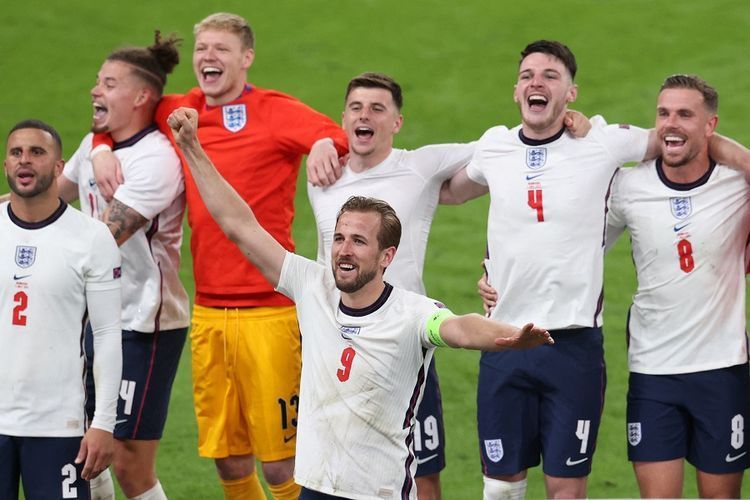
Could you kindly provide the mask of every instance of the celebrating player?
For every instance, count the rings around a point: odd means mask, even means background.
[[[108,132],[115,142],[113,149],[120,161],[127,182],[119,186],[110,202],[105,201],[94,181],[93,167],[90,160],[91,134],[86,135],[58,179],[61,197],[68,202],[79,198],[82,211],[106,223],[119,245],[123,263],[122,314],[123,373],[117,417],[114,470],[123,492],[130,498],[157,500],[167,498],[156,474],[156,454],[166,421],[170,394],[189,326],[189,301],[179,277],[180,250],[185,202],[183,177],[180,161],[169,141],[154,125],[154,112],[161,96],[167,77],[179,60],[175,38],[162,39],[158,31],[151,47],[128,47],[111,52],[102,65],[91,93],[94,111],[92,129],[95,133]],[[93,500],[115,499],[111,478],[106,472],[92,487]]]
[[[547,332],[527,324],[521,329],[473,315],[454,317],[429,298],[393,287],[382,280],[383,272],[393,259],[401,234],[400,223],[392,208],[383,201],[353,196],[342,208],[337,219],[332,252],[333,275],[322,265],[286,251],[259,223],[246,202],[222,178],[203,151],[194,133],[199,119],[196,110],[178,109],[168,118],[201,195],[217,223],[273,285],[296,301],[304,341],[298,448],[295,478],[304,487],[300,498],[320,498],[316,493],[350,497],[417,498],[412,479],[416,464],[410,448],[415,409],[434,346],[447,346],[488,349],[531,346],[552,342]]]
[[[0,499],[18,498],[19,477],[23,480],[24,496],[30,500],[57,498],[89,499],[88,481],[108,467],[112,460],[117,398],[122,366],[120,335],[120,256],[113,238],[105,225],[81,213],[59,200],[56,180],[63,168],[61,139],[53,127],[35,120],[26,120],[13,127],[7,138],[4,168],[11,191],[8,202],[0,204],[0,244],[4,273],[0,294],[0,302],[5,305],[0,312],[0,392]],[[93,365],[96,393],[95,416],[87,430],[84,407],[85,393],[81,379],[84,369],[82,324],[88,313],[97,354]]]
[[[718,93],[696,76],[676,75],[666,79],[659,94],[655,127],[661,150],[660,158],[619,172],[613,185],[608,218],[608,239],[610,243],[627,227],[630,234],[638,285],[628,319],[628,354],[630,373],[627,415],[629,457],[633,464],[642,497],[678,498],[682,496],[684,457],[697,468],[698,491],[701,498],[740,498],[743,470],[750,465],[744,425],[750,415],[750,382],[745,324],[745,250],[750,227],[750,189],[745,174],[715,163],[709,156],[708,141],[717,126]]]
[[[209,214],[189,174],[185,177],[196,293],[191,334],[194,398],[199,434],[199,454],[214,458],[226,498],[265,498],[255,470],[255,456],[262,461],[263,474],[275,499],[296,499],[300,491],[292,479],[300,372],[299,331],[293,302],[273,289],[260,273],[222,233]],[[254,35],[246,20],[234,14],[217,13],[196,24],[193,67],[199,86],[185,95],[166,95],[155,113],[157,125],[166,132],[166,118],[177,106],[189,106],[200,110],[199,138],[213,162],[240,195],[253,206],[260,221],[286,248],[292,250],[291,227],[296,179],[302,155],[309,153],[310,161],[325,171],[338,164],[338,156],[346,151],[346,135],[333,121],[287,95],[247,84],[246,74],[254,59]],[[110,169],[108,178],[99,183],[104,194],[118,183]]]

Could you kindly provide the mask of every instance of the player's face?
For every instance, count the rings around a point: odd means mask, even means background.
[[[664,165],[672,167],[679,167],[687,164],[699,155],[706,156],[708,149],[708,139],[712,135],[719,118],[705,106],[703,96],[699,91],[692,89],[673,88],[664,90],[659,94],[655,127],[660,141],[662,160]]]
[[[348,136],[350,154],[365,157],[371,156],[378,157],[389,154],[393,144],[393,137],[400,129],[403,119],[397,107],[389,90],[381,88],[373,88],[357,87],[352,90],[347,97],[342,117],[343,127]]]
[[[372,212],[345,212],[338,220],[334,234],[331,251],[332,259],[332,269],[337,288],[346,293],[354,293],[373,281],[389,262],[385,251],[380,251],[377,235],[380,227],[381,219],[379,214]]]
[[[12,192],[22,198],[31,198],[47,192],[56,182],[56,178],[61,172],[64,164],[60,157],[54,138],[47,132],[39,129],[30,128],[15,130],[8,138],[4,164],[7,181]]]
[[[124,61],[104,61],[97,75],[96,83],[91,90],[91,94],[94,113],[93,114],[91,130],[96,133],[110,133],[115,141],[127,139],[131,135],[137,132],[136,117],[135,111],[137,107],[144,104],[151,98],[142,80],[133,74],[132,67]]]
[[[558,59],[548,54],[542,53],[532,53],[522,60],[520,65],[517,83],[514,89],[514,98],[521,112],[524,134],[535,139],[545,139],[557,133],[562,127],[567,104],[575,100],[577,93],[577,87],[573,84],[571,76],[564,64]]]
[[[193,54],[193,69],[200,88],[204,92],[208,105],[222,105],[237,99],[242,93],[246,80],[246,74],[253,61],[254,51],[249,48],[244,48],[240,37],[232,32],[219,30],[205,30],[197,33]]]

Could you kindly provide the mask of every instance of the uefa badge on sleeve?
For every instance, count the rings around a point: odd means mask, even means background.
[[[642,434],[641,433],[641,422],[628,422],[628,441],[631,446],[636,446],[640,443]]]
[[[36,251],[36,247],[28,246],[20,246],[20,245],[16,247],[15,261],[18,266],[22,268],[28,268],[33,265],[35,261]]]
[[[529,169],[535,170],[543,167],[546,163],[546,156],[547,152],[546,148],[527,148],[526,153],[526,163]]]
[[[243,129],[247,122],[246,106],[243,103],[238,105],[227,105],[222,107],[223,117],[223,123],[226,129],[231,132],[235,133]]]
[[[489,460],[495,463],[499,462],[503,457],[504,451],[501,439],[493,439],[489,440],[484,440],[485,449],[487,457]]]

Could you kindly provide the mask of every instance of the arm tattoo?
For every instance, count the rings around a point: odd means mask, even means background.
[[[123,244],[129,237],[146,224],[148,220],[136,211],[114,198],[103,215],[102,221],[109,227],[119,247]]]

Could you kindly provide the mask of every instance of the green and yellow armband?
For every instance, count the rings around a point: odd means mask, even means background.
[[[440,326],[444,320],[455,315],[448,309],[440,309],[433,314],[428,320],[426,325],[428,340],[434,345],[438,347],[448,347],[448,344],[444,341],[440,335]]]

